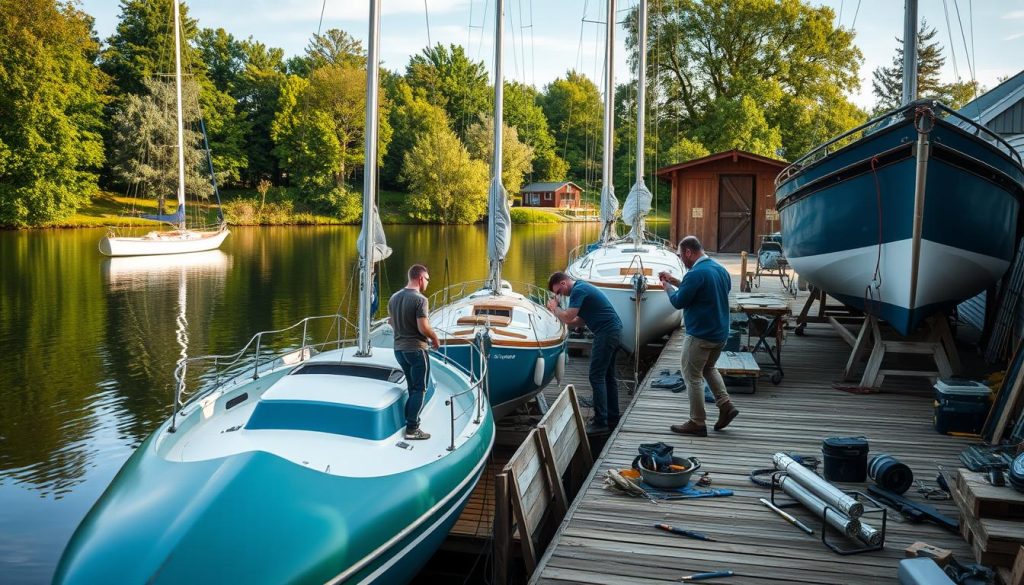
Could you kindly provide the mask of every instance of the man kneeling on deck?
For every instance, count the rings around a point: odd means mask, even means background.
[[[606,433],[618,424],[620,417],[617,382],[615,375],[616,356],[621,341],[622,323],[606,296],[597,288],[586,282],[576,281],[563,272],[555,272],[549,277],[548,290],[559,296],[569,296],[568,308],[564,311],[559,307],[557,298],[552,298],[547,306],[557,318],[570,327],[588,326],[594,335],[589,368],[589,379],[593,393],[594,419],[586,428],[587,433]]]
[[[707,379],[719,410],[719,417],[714,426],[715,431],[724,429],[739,413],[738,409],[732,404],[721,375],[715,366],[728,337],[730,325],[729,306],[729,292],[731,288],[731,277],[723,266],[705,255],[701,244],[695,236],[687,236],[679,242],[678,254],[688,271],[681,281],[664,272],[658,274],[674,308],[684,310],[685,335],[682,347],[682,369],[690,404],[690,420],[684,424],[670,426],[673,432],[685,435],[707,436],[706,415],[704,402],[704,380]]]

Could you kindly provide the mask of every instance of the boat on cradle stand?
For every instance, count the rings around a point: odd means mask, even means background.
[[[786,257],[802,278],[845,304],[888,322],[902,335],[910,335],[925,318],[946,311],[994,285],[1009,268],[1020,233],[1019,216],[1024,193],[1024,174],[1019,153],[998,135],[935,101],[916,100],[916,65],[914,44],[905,46],[904,105],[827,142],[786,168],[776,179],[776,196]],[[907,1],[905,38],[914,39],[917,28],[916,1]]]

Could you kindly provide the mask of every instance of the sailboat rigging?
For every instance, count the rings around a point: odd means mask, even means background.
[[[615,0],[608,0],[604,83],[605,103],[603,143],[604,155],[600,212],[603,225],[599,242],[583,244],[572,252],[566,272],[574,279],[585,281],[600,289],[612,304],[623,323],[622,346],[636,358],[641,347],[679,327],[682,313],[672,306],[667,295],[654,292],[664,290],[657,274],[664,272],[681,279],[684,273],[683,265],[669,243],[646,231],[646,217],[650,211],[653,198],[644,181],[644,138],[646,91],[647,1],[640,0],[638,8],[638,56],[636,181],[622,207],[622,218],[631,228],[626,236],[617,236],[616,226],[618,203],[612,186],[614,119],[614,58]]]

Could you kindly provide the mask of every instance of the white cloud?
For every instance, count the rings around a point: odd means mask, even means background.
[[[1016,10],[1008,13],[1002,16],[1002,19],[1009,20],[1024,19],[1024,10]]]
[[[1003,39],[1005,41],[1011,41],[1019,38],[1024,37],[1024,32],[1020,32],[1020,33],[1011,34]]]

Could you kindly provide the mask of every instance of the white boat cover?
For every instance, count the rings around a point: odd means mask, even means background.
[[[387,258],[392,254],[392,250],[387,244],[384,231],[379,212],[374,205],[373,224],[373,255],[372,262],[377,263]],[[362,229],[356,243],[358,252],[362,258],[364,235]]]
[[[493,177],[489,189],[488,214],[488,255],[492,281],[497,276],[496,269],[500,271],[500,266],[504,261],[510,246],[511,238],[511,213],[506,190],[502,184],[500,176]]]
[[[619,203],[614,192],[614,185],[609,184],[603,186],[601,194],[600,209],[600,217],[602,222],[606,225],[614,223],[617,218],[617,213],[619,209]]]
[[[633,186],[630,191],[624,204],[622,213],[624,222],[632,227],[632,231],[636,233],[638,225],[642,236],[643,225],[643,221],[650,211],[653,197],[641,177]]]

